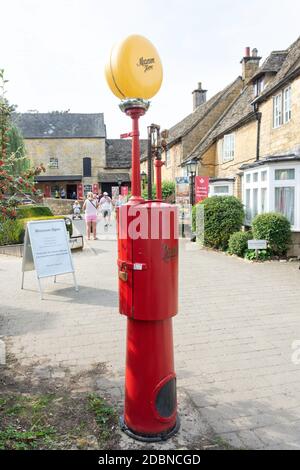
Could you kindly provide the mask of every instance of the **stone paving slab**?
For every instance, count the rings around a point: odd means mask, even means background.
[[[292,343],[300,338],[300,273],[297,263],[268,262],[263,264],[252,263],[210,251],[192,248],[182,241],[180,260],[180,313],[174,320],[174,335],[178,388],[187,395],[203,420],[222,438],[234,446],[265,449],[272,448],[300,448],[300,366],[292,362]],[[74,261],[80,292],[75,292],[71,275],[60,276],[55,285],[51,279],[43,279],[46,300],[40,301],[34,272],[25,273],[25,290],[21,291],[21,259],[5,256],[0,256],[0,282],[1,288],[0,333],[4,338],[9,357],[13,357],[24,367],[32,367],[36,376],[49,374],[49,367],[59,376],[65,368],[75,372],[91,369],[97,364],[105,364],[108,381],[113,380],[115,393],[122,393],[124,376],[126,319],[118,314],[116,255],[116,241],[107,239],[111,233],[102,235],[100,240],[87,242],[83,252],[74,254]]]

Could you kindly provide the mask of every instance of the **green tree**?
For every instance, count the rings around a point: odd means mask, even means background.
[[[9,103],[6,97],[6,93],[5,86],[7,81],[4,77],[4,70],[0,68],[0,218],[4,219],[16,217],[16,207],[20,197],[26,193],[35,194],[37,191],[34,184],[34,176],[38,175],[42,171],[46,171],[42,164],[36,168],[31,168],[25,163],[26,159],[24,152],[24,147],[21,137],[13,126],[11,117],[15,107]]]

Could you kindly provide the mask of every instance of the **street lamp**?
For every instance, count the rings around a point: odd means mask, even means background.
[[[195,158],[191,158],[186,164],[188,174],[189,172],[190,180],[190,204],[194,206],[195,198],[194,192],[195,178],[198,162]]]
[[[145,171],[142,171],[140,175],[141,177],[143,191],[145,188],[145,184],[147,179],[147,175]]]

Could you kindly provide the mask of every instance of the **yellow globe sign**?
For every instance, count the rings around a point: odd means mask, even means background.
[[[114,46],[111,52],[110,59],[105,69],[105,73],[106,79],[111,90],[120,99],[133,98],[149,99],[155,95],[159,90],[161,86],[163,75],[161,60],[155,47],[147,38],[139,35],[130,35],[120,43]]]

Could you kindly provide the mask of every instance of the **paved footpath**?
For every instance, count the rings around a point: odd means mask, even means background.
[[[222,439],[237,447],[300,449],[300,366],[292,362],[293,342],[300,339],[300,273],[297,263],[270,262],[262,264],[250,263],[221,254],[199,249],[193,244],[182,242],[180,260],[180,313],[174,320],[174,338],[179,392],[183,391],[199,414]],[[99,362],[105,366],[107,385],[115,394],[122,393],[124,371],[126,319],[118,314],[117,274],[116,267],[116,242],[101,231],[99,241],[89,241],[83,252],[73,255],[80,292],[74,292],[71,275],[60,276],[56,285],[51,279],[44,279],[45,300],[40,301],[34,272],[25,273],[25,290],[20,290],[21,274],[21,259],[1,255],[0,262],[1,307],[0,312],[0,333],[7,345],[9,357],[14,357],[23,368],[31,367],[38,376],[60,377],[67,369],[75,372],[87,370]],[[78,228],[83,229],[79,221]]]

